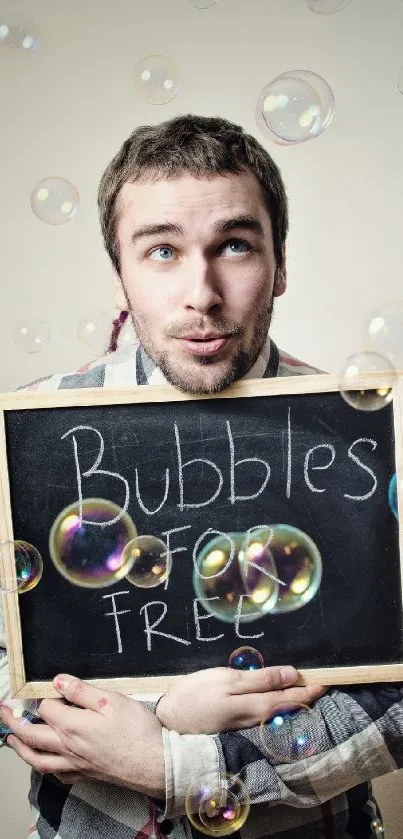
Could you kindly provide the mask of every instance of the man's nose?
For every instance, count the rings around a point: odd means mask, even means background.
[[[215,307],[221,305],[222,301],[222,293],[220,287],[219,279],[215,273],[211,265],[205,260],[195,260],[192,266],[188,266],[188,274],[186,280],[186,288],[184,298],[184,305],[186,309],[190,309],[205,314]]]

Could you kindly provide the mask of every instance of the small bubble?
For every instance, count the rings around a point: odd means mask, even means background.
[[[168,577],[172,567],[172,558],[164,542],[155,536],[149,535],[141,535],[131,540],[125,547],[122,556],[123,560],[127,559],[131,566],[128,574],[126,574],[126,579],[136,587],[145,588],[153,588],[165,582]]]
[[[14,328],[13,335],[13,340],[16,347],[20,350],[29,354],[37,353],[43,350],[49,342],[50,334],[49,328],[42,320],[34,318],[27,318],[17,323]]]
[[[112,327],[112,317],[110,312],[101,310],[97,310],[88,313],[82,317],[77,328],[77,337],[80,343],[85,346],[91,356],[98,357],[104,355],[107,351],[110,336]]]
[[[134,82],[135,89],[142,99],[149,103],[158,105],[167,103],[174,99],[179,90],[180,80],[180,71],[174,61],[166,56],[162,55],[149,55],[142,59],[137,65],[135,69]]]
[[[339,390],[342,397],[349,405],[357,410],[370,411],[380,410],[390,403],[393,397],[393,386],[395,382],[396,373],[391,363],[386,357],[374,352],[362,352],[348,358],[340,374]],[[357,381],[363,374],[368,382],[368,386],[357,385]],[[382,375],[382,384],[378,383]],[[371,387],[371,380],[375,382]]]
[[[320,135],[331,123],[334,113],[334,98],[332,90],[324,78],[309,70],[290,70],[277,77],[264,87],[261,92],[257,103],[255,117],[258,125],[266,136],[283,145],[299,143],[312,139]]]
[[[38,182],[32,191],[30,201],[32,210],[39,220],[51,225],[59,225],[67,222],[74,218],[77,213],[79,202],[79,194],[75,186],[66,179],[59,177],[47,177]]]
[[[23,594],[33,589],[39,582],[42,576],[43,570],[43,563],[42,558],[38,550],[31,544],[22,539],[13,541],[5,541],[0,544],[0,555],[1,559],[0,576],[0,588],[5,593],[18,592],[18,594]],[[14,574],[12,573],[10,564],[14,557]]]
[[[292,702],[286,704],[291,707],[287,710],[280,710],[260,722],[260,740],[263,751],[279,763],[294,761],[313,756],[317,751],[317,745],[315,737],[315,716],[311,708],[306,705]]]
[[[262,654],[254,648],[249,646],[245,646],[237,649],[232,652],[229,659],[228,666],[233,669],[240,670],[254,670],[264,668],[264,660]]]
[[[330,15],[338,12],[345,8],[350,1],[351,0],[305,0],[309,10],[319,15]]]
[[[198,784],[193,784],[188,791],[185,802],[186,813],[190,822],[194,828],[206,835],[219,837],[229,835],[239,830],[245,822],[249,814],[250,808],[250,798],[244,783],[237,775],[226,774],[217,779],[213,773],[209,773],[202,778]]]

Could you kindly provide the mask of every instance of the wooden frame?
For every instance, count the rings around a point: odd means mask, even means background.
[[[199,400],[336,392],[340,390],[339,376],[332,374],[313,375],[241,381],[219,395],[192,397],[182,393],[168,385],[112,389],[94,388],[56,391],[52,393],[25,391],[0,395],[0,530],[2,543],[8,546],[2,551],[4,563],[3,572],[10,579],[15,579],[12,518],[5,431],[5,415],[7,411],[26,409],[122,405],[136,403]],[[51,682],[26,682],[20,618],[17,592],[3,594],[3,604],[9,660],[11,695],[23,699],[58,696]],[[392,379],[388,373],[361,374],[354,381],[354,389],[371,389],[381,387],[392,387],[394,417],[396,470],[398,478],[398,502],[400,524],[399,537],[400,560],[403,579],[403,371]],[[381,665],[300,669],[299,684],[340,684],[403,680],[403,663]],[[159,676],[87,680],[94,685],[132,694],[159,693],[166,691],[182,676]]]

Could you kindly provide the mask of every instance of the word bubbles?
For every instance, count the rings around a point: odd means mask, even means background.
[[[350,0],[306,0],[306,3],[309,10],[319,15],[330,15],[340,11],[346,7]]]
[[[112,318],[109,312],[101,310],[97,310],[84,315],[80,321],[77,330],[77,337],[80,343],[85,346],[92,356],[96,357],[106,354],[112,327]]]
[[[49,549],[51,558],[58,572],[72,584],[86,588],[104,588],[112,585],[127,575],[134,561],[132,556],[123,556],[123,551],[127,543],[137,536],[137,530],[130,516],[111,501],[99,498],[90,498],[82,500],[82,508],[80,516],[79,502],[75,502],[64,509],[56,518],[51,528],[49,538]]]
[[[245,822],[249,814],[250,808],[250,798],[244,783],[237,775],[226,774],[217,779],[214,773],[208,773],[196,784],[192,785],[187,794],[185,801],[186,814],[192,826],[205,835],[218,837],[227,836],[239,830]]]
[[[176,97],[179,89],[180,79],[180,71],[174,61],[167,57],[162,55],[149,55],[141,60],[137,65],[135,69],[134,80],[134,85],[137,92],[145,101],[155,105],[166,104]]]
[[[30,202],[32,210],[39,220],[51,225],[59,225],[67,222],[74,218],[77,213],[79,202],[79,194],[75,186],[64,178],[58,177],[47,177],[36,184],[31,194]]]
[[[13,335],[13,340],[16,347],[20,350],[29,354],[37,353],[43,350],[49,342],[50,336],[50,332],[48,326],[41,320],[34,318],[27,318],[17,323],[14,328]]]
[[[280,75],[263,88],[258,99],[255,115],[256,121],[259,127],[269,138],[280,144],[285,145],[300,143],[318,137],[330,124],[334,115],[334,96],[331,88],[324,78],[311,71],[303,70],[291,70]]]
[[[229,668],[239,670],[256,670],[264,667],[264,660],[262,654],[254,648],[249,646],[244,646],[233,651],[230,656],[228,663]]]
[[[396,375],[394,368],[387,358],[375,352],[362,352],[348,358],[345,365],[340,374],[339,390],[342,397],[353,408],[365,411],[374,411],[382,409],[393,399],[393,387]],[[369,381],[373,379],[375,383],[373,388],[369,383],[368,387],[357,387],[357,378],[363,374],[367,375]],[[381,373],[385,380],[381,385],[377,384]]]
[[[366,325],[366,340],[369,345],[368,348],[388,359],[395,369],[403,370],[403,301],[397,300],[382,304],[371,314]]]
[[[43,570],[43,563],[42,558],[38,550],[31,544],[22,539],[13,541],[0,543],[1,568],[0,569],[0,589],[5,593],[18,592],[18,594],[23,594],[33,589],[39,582],[42,576]],[[15,573],[10,573],[10,561],[7,563],[7,554],[10,558],[10,553],[14,554],[15,568]]]
[[[239,556],[244,547],[246,534],[242,533],[219,534],[209,541],[196,557],[193,583],[196,595],[205,610],[210,614],[225,622],[249,622],[273,609],[278,597],[278,583],[276,577],[276,571],[271,555],[267,553],[259,568],[253,570],[253,591],[247,589],[245,582],[243,564]]]
[[[39,43],[36,27],[28,21],[20,17],[15,17],[9,18],[2,13],[0,15],[0,55],[4,56],[19,55],[23,54],[32,55],[37,51]]]
[[[126,561],[131,565],[130,570],[126,575],[126,579],[135,586],[141,588],[152,588],[161,584],[167,580],[172,567],[172,556],[164,542],[158,538],[150,535],[141,535],[133,539],[125,546],[122,556],[122,561]]]
[[[308,705],[290,702],[290,710],[281,710],[264,720],[260,724],[260,741],[263,751],[271,758],[280,763],[300,760],[314,755],[318,751],[315,723],[315,714]]]
[[[246,566],[244,562],[246,586],[249,592],[254,590],[254,575],[263,562],[263,568],[267,568],[267,562],[264,555],[270,554],[273,563],[278,584],[278,597],[271,610],[272,614],[286,613],[297,610],[312,600],[319,588],[322,577],[322,562],[320,553],[316,545],[308,535],[299,529],[289,525],[281,524],[275,524],[269,527],[254,529],[248,536],[245,552]]]

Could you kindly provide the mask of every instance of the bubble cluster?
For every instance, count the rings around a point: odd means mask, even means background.
[[[88,313],[83,316],[78,325],[77,332],[77,337],[80,343],[85,346],[89,353],[95,357],[101,356],[106,353],[110,336],[112,324],[112,320],[111,313],[103,310],[99,310]]]
[[[185,801],[186,813],[192,826],[205,835],[218,837],[227,836],[239,830],[247,819],[250,809],[250,798],[244,783],[237,775],[226,774],[217,779],[214,773],[208,773],[196,784],[189,789]]]
[[[18,592],[18,594],[23,594],[33,589],[39,582],[42,576],[43,570],[43,563],[41,555],[37,549],[31,544],[24,540],[15,540],[14,542],[10,541],[5,541],[0,544],[1,567],[0,570],[0,587],[4,593]],[[10,572],[10,552],[12,561],[12,556],[14,553],[14,574]]]
[[[228,662],[228,666],[233,669],[240,670],[254,670],[264,668],[264,660],[262,654],[254,648],[249,646],[245,646],[234,650],[231,654]]]
[[[387,358],[375,352],[364,352],[349,356],[340,374],[339,388],[340,394],[349,405],[357,410],[370,411],[380,410],[388,404],[393,398],[393,386],[395,382],[396,374],[393,366]],[[374,386],[363,387],[357,385],[357,379],[364,373],[369,382],[374,381]],[[379,383],[380,375],[384,377],[381,385]]]
[[[263,751],[278,762],[287,762],[300,760],[314,755],[318,749],[315,733],[314,713],[310,707],[301,703],[286,703],[291,707],[286,710],[280,710],[260,722],[260,741]]]
[[[56,518],[51,528],[49,538],[49,549],[51,558],[58,572],[74,585],[87,588],[103,588],[111,585],[125,577],[130,570],[134,560],[131,556],[123,556],[123,551],[128,542],[137,536],[137,530],[129,514],[111,501],[100,498],[89,498],[82,501],[82,516],[80,521],[79,502],[75,502],[64,509]]]
[[[306,3],[310,11],[311,11],[319,15],[330,15],[342,10],[346,7],[350,0],[306,0]]]
[[[20,350],[29,354],[37,353],[43,350],[49,342],[50,334],[49,328],[42,320],[34,318],[27,318],[17,323],[14,328],[13,335],[13,340],[16,347]]]
[[[334,96],[329,84],[320,76],[312,71],[304,70],[292,70],[281,74],[264,87],[260,94],[256,109],[256,121],[258,125],[267,136],[275,142],[285,145],[300,143],[319,136],[331,123],[334,113]]]
[[[167,103],[174,99],[178,92],[180,83],[180,71],[174,61],[168,57],[163,55],[149,55],[141,60],[137,65],[135,69],[134,80],[134,85],[137,92],[147,103],[159,105]]]
[[[23,54],[32,55],[37,51],[39,43],[36,27],[28,21],[20,17],[16,18],[14,17],[10,19],[2,13],[0,15],[0,54],[4,56],[9,56],[13,54]]]
[[[125,546],[122,556],[122,560],[127,561],[130,566],[129,572],[125,575],[127,580],[135,586],[141,588],[152,588],[161,584],[167,580],[172,567],[172,557],[165,543],[157,537],[150,535],[141,535],[133,539]]]
[[[397,475],[395,472],[389,482],[388,491],[388,500],[389,506],[394,516],[398,519],[398,510],[397,487]]]
[[[384,303],[371,313],[366,324],[366,342],[369,349],[388,359],[395,369],[403,370],[403,300],[395,300]]]
[[[32,210],[39,220],[51,225],[59,225],[67,222],[74,218],[77,213],[79,202],[79,194],[75,186],[66,179],[59,177],[47,177],[38,182],[32,191],[30,201]]]
[[[272,614],[291,612],[300,608],[312,600],[319,588],[322,576],[322,561],[318,548],[311,538],[303,531],[290,525],[282,524],[275,524],[267,528],[262,528],[254,531],[253,538],[255,542],[265,546],[265,551],[271,554],[279,584],[277,599],[271,610]]]
[[[197,597],[207,612],[225,622],[234,622],[237,618],[241,623],[254,620],[257,616],[271,611],[277,600],[278,594],[278,584],[274,575],[270,576],[266,569],[253,569],[254,579],[253,591],[245,586],[244,561],[240,561],[239,554],[245,543],[245,533],[218,534],[201,549],[196,558],[193,580],[194,589]]]

